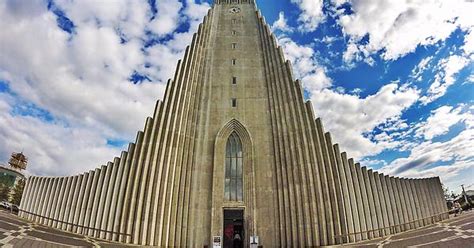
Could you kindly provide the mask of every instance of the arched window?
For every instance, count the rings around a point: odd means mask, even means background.
[[[225,173],[225,190],[224,196],[225,200],[230,201],[243,201],[243,168],[242,164],[243,158],[242,147],[240,139],[235,132],[230,135],[227,141],[226,148]]]

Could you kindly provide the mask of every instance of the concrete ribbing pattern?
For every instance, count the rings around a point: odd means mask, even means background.
[[[439,178],[421,179],[405,179],[389,177],[356,164],[333,142],[330,134],[324,131],[321,119],[315,117],[311,103],[304,100],[301,82],[294,80],[291,68],[269,27],[257,9],[253,0],[216,0],[185,52],[184,58],[178,62],[175,76],[168,81],[163,101],[157,101],[153,116],[146,119],[144,130],[137,133],[136,139],[120,157],[93,171],[70,177],[29,177],[20,207],[32,213],[20,212],[21,217],[58,228],[99,238],[141,245],[172,246],[197,246],[210,245],[212,236],[223,235],[223,209],[244,209],[245,241],[251,235],[258,235],[263,246],[315,246],[339,244],[383,236],[419,227],[444,219],[446,215],[420,220],[425,217],[436,215],[446,210]],[[235,132],[243,143],[243,201],[231,202],[223,200],[223,183],[224,167],[219,161],[225,148],[227,137]],[[237,99],[237,106],[231,106],[231,99]],[[231,84],[233,76],[238,80],[236,85]],[[415,223],[405,224],[418,219]]]

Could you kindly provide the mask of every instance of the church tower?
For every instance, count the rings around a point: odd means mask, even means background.
[[[378,173],[356,163],[332,141],[330,133],[325,132],[321,121],[314,116],[311,103],[304,100],[301,83],[293,77],[291,64],[284,59],[284,54],[253,0],[216,0],[178,64],[174,77],[169,80],[163,101],[158,101],[153,116],[147,119],[143,131],[138,132],[136,140],[119,157],[95,170],[68,177],[29,177],[21,205],[21,217],[57,228],[97,238],[142,245],[208,247],[219,239],[223,247],[233,247],[234,241],[239,236],[245,248],[258,237],[258,244],[265,247],[282,246],[286,247],[321,246],[352,242],[384,236],[419,227],[447,218],[446,207],[439,178],[416,179],[396,178]]]

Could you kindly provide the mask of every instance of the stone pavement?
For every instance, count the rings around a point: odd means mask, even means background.
[[[425,227],[411,231],[405,232],[395,235],[371,240],[354,244],[344,245],[348,247],[385,247],[389,248],[402,247],[411,247],[415,248],[419,247],[434,248],[438,247],[447,248],[451,247],[456,248],[474,248],[474,211],[466,212],[457,217],[452,217],[444,221]]]
[[[99,240],[95,240],[82,235],[73,234],[44,226],[24,220],[4,210],[0,210],[0,247],[26,247],[30,248],[32,247],[36,248],[63,247],[133,247],[116,243],[112,243]]]
[[[415,230],[355,244],[350,244],[345,246],[352,247],[437,247],[474,248],[474,210],[460,216],[452,218],[436,224]],[[134,247],[131,246],[91,239],[85,236],[65,232],[47,227],[23,220],[5,211],[0,210],[0,247],[33,247],[37,248],[46,247]]]

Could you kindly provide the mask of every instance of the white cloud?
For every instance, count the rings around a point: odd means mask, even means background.
[[[177,0],[160,0],[156,2],[156,7],[158,11],[154,19],[149,25],[150,30],[159,35],[159,36],[163,36],[171,33],[178,27],[179,23],[179,16],[180,18],[179,12],[182,7],[182,3]]]
[[[467,119],[470,115],[463,113],[462,114],[463,106],[458,107],[454,108],[450,106],[443,106],[433,111],[425,122],[419,124],[415,135],[419,137],[423,136],[427,140],[429,140],[440,135],[446,134],[452,126],[462,121]]]
[[[29,116],[11,115],[9,109],[14,106],[15,102],[0,99],[2,142],[0,156],[3,160],[14,150],[25,148],[25,153],[32,157],[29,172],[43,174],[67,174],[95,167],[119,155],[118,150],[106,145],[107,139],[133,141],[137,130],[142,129],[145,117],[152,114],[156,100],[162,97],[167,79],[171,77],[177,63],[209,7],[207,3],[199,4],[189,1],[184,9],[178,1],[157,1],[158,15],[151,23],[152,11],[146,1],[120,0],[109,3],[86,0],[82,1],[56,0],[56,4],[74,24],[75,33],[71,35],[58,27],[56,15],[47,9],[44,1],[9,1],[0,1],[0,31],[0,45],[1,49],[0,64],[0,79],[7,82],[13,97],[29,104],[33,104],[51,113],[56,119],[52,122],[41,120],[40,116]],[[145,33],[151,29],[158,35],[170,35],[170,40],[144,48],[144,41],[150,38]],[[137,84],[130,83],[129,78],[135,71],[151,79]],[[172,33],[178,23],[184,21],[189,22],[190,30],[182,33]]]
[[[295,42],[291,39],[287,37],[279,37],[279,43],[284,50],[286,59],[290,60],[293,66],[295,73],[296,78],[301,79],[303,86],[309,91],[318,91],[329,87],[332,85],[332,81],[326,74],[326,69],[318,64],[315,58],[315,53],[312,47],[300,45]]]
[[[341,148],[346,149],[349,155],[357,159],[366,156],[375,155],[388,148],[393,148],[402,144],[397,142],[385,135],[378,136],[374,142],[364,135],[370,133],[378,126],[383,124],[390,120],[399,118],[403,111],[410,107],[417,101],[419,94],[417,90],[400,86],[396,83],[391,83],[384,86],[375,94],[362,98],[356,95],[342,94],[327,89],[320,91],[314,91],[311,95],[311,100],[317,116],[321,117],[325,126],[333,135],[335,141],[341,144]]]
[[[468,55],[474,53],[474,30],[470,30],[470,32],[466,35],[464,37],[464,45],[460,48],[464,51],[465,55]]]
[[[284,12],[280,12],[279,15],[279,19],[274,22],[271,27],[272,30],[274,31],[279,30],[285,32],[291,32],[294,30],[287,24],[287,20],[285,17]]]
[[[411,1],[389,0],[381,1],[361,0],[359,1],[349,1],[352,5],[353,14],[342,14],[339,22],[343,29],[343,32],[350,37],[352,43],[358,45],[355,47],[349,47],[345,57],[346,61],[357,59],[356,55],[365,51],[371,54],[382,51],[382,58],[389,60],[394,60],[415,50],[418,45],[430,45],[444,40],[456,29],[470,30],[474,25],[474,20],[470,11],[474,8],[474,3],[470,1],[459,0],[447,1],[440,0],[418,1]],[[357,43],[363,38],[368,35],[370,41],[365,45]]]
[[[291,2],[297,4],[301,12],[298,18],[299,25],[298,29],[302,32],[311,32],[316,30],[318,26],[325,18],[323,11],[323,0],[291,0]]]
[[[412,70],[411,77],[415,79],[416,81],[420,81],[424,78],[422,78],[422,74],[427,70],[433,58],[433,56],[430,56],[423,58],[417,66]]]
[[[382,172],[398,176],[409,177],[423,177],[440,176],[443,182],[453,189],[458,187],[461,181],[471,178],[474,170],[474,162],[473,158],[474,150],[474,108],[462,105],[455,108],[448,106],[443,106],[433,111],[430,117],[425,121],[416,125],[412,128],[417,136],[422,136],[427,139],[419,143],[415,143],[412,147],[409,156],[397,159],[381,169]],[[431,139],[440,135],[446,134],[452,126],[460,122],[464,122],[466,128],[447,141],[433,142]]]
[[[12,106],[9,104],[16,104],[12,99],[5,95],[0,95],[0,108],[7,106],[4,111],[0,111],[0,157],[3,161],[7,161],[8,157],[12,151],[24,151],[29,158],[28,173],[38,175],[70,175],[74,173],[80,173],[96,167],[98,162],[105,163],[111,160],[120,153],[119,149],[106,146],[106,139],[101,135],[100,131],[88,128],[84,128],[70,127],[61,123],[40,121],[40,119],[29,116],[13,116],[9,114]]]
[[[457,55],[453,55],[449,57],[441,60],[438,65],[439,70],[435,77],[434,81],[429,88],[427,94],[419,99],[425,105],[443,96],[446,92],[448,88],[455,83],[455,75],[466,66],[470,62],[467,58]]]

